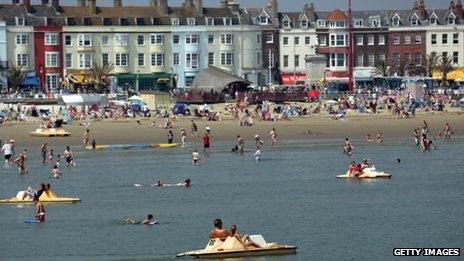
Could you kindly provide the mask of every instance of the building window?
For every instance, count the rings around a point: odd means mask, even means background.
[[[115,66],[118,66],[125,67],[129,65],[129,54],[127,53],[116,53],[115,56]]]
[[[102,53],[102,55],[101,59],[102,65],[109,64],[109,54],[107,53]]]
[[[283,45],[288,45],[288,37],[283,37]]]
[[[268,17],[264,14],[262,14],[259,18],[259,23],[262,25],[267,25],[268,23]]]
[[[368,45],[374,45],[374,35],[368,35]]]
[[[288,55],[284,55],[283,58],[283,66],[284,68],[288,68],[289,64],[289,57]]]
[[[16,25],[19,26],[24,26],[25,24],[25,19],[22,17],[15,17]]]
[[[308,21],[306,19],[302,19],[300,22],[300,27],[306,29],[308,28]]]
[[[432,34],[431,37],[431,43],[432,45],[436,45],[437,43],[437,34]]]
[[[115,34],[114,39],[114,45],[117,46],[127,46],[128,42],[128,35],[126,34]]]
[[[442,57],[448,57],[448,52],[442,52]]]
[[[59,74],[46,74],[46,88],[49,89],[54,89],[58,88],[59,80]]]
[[[72,68],[72,53],[66,53],[65,56],[65,68]]]
[[[295,55],[294,58],[294,67],[297,68],[300,66],[299,55]]]
[[[318,20],[317,22],[317,26],[320,27],[325,27],[326,25],[326,24],[325,20]]]
[[[417,16],[413,16],[415,17],[412,17],[411,21],[411,25],[414,26],[418,26],[419,24],[419,20]]]
[[[144,67],[145,65],[145,54],[143,53],[138,53],[138,66],[140,67]]]
[[[410,64],[411,62],[411,53],[405,53],[404,55],[404,59],[406,64]]]
[[[45,45],[57,45],[58,43],[58,34],[56,33],[45,33]]]
[[[92,67],[92,58],[93,58],[91,53],[79,53],[79,63],[78,65],[79,69],[88,69]]]
[[[195,26],[196,25],[196,21],[195,18],[187,18],[187,25],[190,26]]]
[[[393,53],[392,59],[394,63],[397,63],[395,64],[399,63],[400,58],[399,53]]]
[[[283,27],[286,28],[290,28],[291,24],[289,19],[284,19],[283,22]]]
[[[398,27],[400,24],[400,20],[396,15],[392,20],[392,22],[393,26]]]
[[[370,67],[374,67],[375,61],[375,59],[374,54],[368,54],[368,66]]]
[[[415,44],[421,44],[422,43],[422,39],[421,35],[416,35],[415,38]]]
[[[234,38],[233,34],[221,34],[221,44],[233,44],[234,40]]]
[[[438,24],[437,19],[435,16],[432,16],[430,19],[430,24],[436,26]]]
[[[346,67],[346,54],[342,53],[331,53],[330,57],[330,61],[331,67]]]
[[[261,34],[257,34],[257,39],[256,37],[257,41],[257,44],[260,44],[261,42]]]
[[[199,35],[197,34],[187,34],[185,40],[186,44],[198,44],[199,42]]]
[[[29,54],[19,53],[21,54],[17,54],[17,62],[17,66],[22,67],[29,67]]]
[[[357,27],[363,27],[364,25],[364,24],[363,20],[359,19],[358,19],[354,21],[354,26]]]
[[[310,45],[310,38],[311,37],[307,36],[305,38],[305,45]]]
[[[144,35],[138,35],[137,38],[137,44],[140,45],[144,45],[145,44],[144,41]]]
[[[258,51],[257,54],[257,63],[260,67],[262,64],[262,55],[260,51]]]
[[[64,39],[64,45],[67,46],[72,46],[72,39],[71,35],[65,35],[64,37],[65,41]]]
[[[453,62],[454,66],[455,65],[459,64],[459,52],[453,52],[453,58],[452,56]]]
[[[101,45],[104,46],[109,46],[109,36],[107,35],[102,35],[101,38]]]
[[[407,35],[408,36],[404,36],[404,44],[408,45],[411,44],[411,36]]]
[[[214,19],[212,18],[206,18],[206,24],[209,26],[214,26]]]
[[[173,41],[173,44],[177,44],[176,45],[180,43],[180,36],[178,35],[173,35],[173,39],[172,37]]]
[[[378,45],[385,45],[386,41],[385,39],[385,35],[379,35],[378,38]]]
[[[199,54],[197,53],[186,53],[186,67],[189,69],[198,69],[199,65]]]
[[[137,26],[141,26],[145,25],[145,22],[143,18],[138,17],[138,18],[135,19],[136,24]]]
[[[164,57],[165,59],[164,53],[152,53],[151,56],[151,66],[156,67],[163,67],[164,65]]]
[[[378,57],[379,61],[386,62],[386,55],[383,53],[379,54]]]
[[[448,34],[442,34],[442,43],[443,45],[447,45],[448,43]]]
[[[174,26],[179,26],[180,24],[179,18],[171,18],[171,24]]]
[[[266,33],[266,43],[270,44],[274,43],[274,35],[272,33],[268,33],[267,35]]]
[[[230,18],[224,18],[224,25],[226,25],[231,26],[232,24],[232,19]]]
[[[298,37],[294,37],[294,45],[299,45],[299,42],[300,38]]]
[[[396,35],[394,36],[393,37],[393,44],[395,45],[399,45],[400,43],[400,37]]]
[[[459,43],[459,34],[455,33],[453,35],[453,43],[454,45],[458,45]]]
[[[16,37],[16,44],[19,45],[25,45],[29,44],[29,35],[25,34],[17,34]]]
[[[329,27],[334,28],[345,28],[346,26],[346,25],[345,21],[330,21],[329,23]]]
[[[173,53],[173,66],[180,66],[180,57],[179,53]]]
[[[422,54],[420,53],[416,53],[415,56],[415,65],[417,66],[421,66],[422,64]]]
[[[208,44],[214,44],[214,35],[208,35]]]
[[[450,17],[447,19],[448,25],[454,25],[455,23],[455,18],[451,17]]]
[[[363,67],[364,65],[363,54],[358,54],[356,60],[356,67]]]
[[[222,53],[221,54],[221,66],[233,66],[234,64],[234,53],[232,52],[224,52]]]
[[[328,45],[327,44],[327,37],[325,35],[321,35],[320,37],[319,35],[319,45],[324,46]]]
[[[364,39],[363,35],[357,35],[356,38],[356,45],[358,46],[362,46],[363,44],[363,39]]]
[[[330,37],[330,46],[346,46],[346,35],[344,34],[331,34]]]
[[[372,26],[375,27],[380,27],[381,25],[381,24],[380,20],[376,19],[373,19],[372,22]]]
[[[150,41],[151,45],[160,45],[164,44],[164,35],[160,34],[154,34],[150,35]]]
[[[45,66],[48,67],[59,67],[59,53],[57,52],[45,52]]]
[[[214,54],[213,52],[209,52],[208,55],[208,65],[210,66],[214,66],[215,63],[214,62],[215,58],[214,60]]]
[[[88,47],[92,46],[92,35],[90,34],[78,34],[78,46]]]

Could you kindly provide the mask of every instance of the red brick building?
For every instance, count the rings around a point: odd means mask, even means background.
[[[34,26],[34,51],[35,69],[40,82],[40,88],[44,91],[48,92],[52,89],[58,88],[63,78],[63,51],[62,26],[58,25],[43,25],[39,26]]]
[[[424,60],[426,56],[426,39],[425,30],[398,30],[390,31],[388,45],[389,57],[394,68],[398,75],[403,76],[401,72],[398,72],[398,67],[401,67],[402,64],[405,65],[409,75],[418,75],[423,74],[423,70]]]

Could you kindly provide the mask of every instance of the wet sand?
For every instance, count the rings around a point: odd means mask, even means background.
[[[214,146],[214,141],[235,141],[237,135],[242,135],[247,141],[252,141],[255,134],[259,134],[264,140],[269,140],[269,133],[272,128],[276,128],[280,140],[289,140],[308,139],[315,140],[351,138],[355,140],[362,139],[368,132],[374,137],[380,131],[385,139],[410,137],[413,129],[419,127],[422,121],[426,120],[433,135],[442,130],[445,123],[450,123],[456,136],[464,136],[464,114],[453,112],[447,113],[428,113],[418,114],[414,119],[391,119],[389,115],[384,114],[374,115],[349,115],[347,121],[337,121],[329,119],[328,115],[316,115],[275,122],[263,121],[255,121],[255,125],[251,127],[241,127],[237,120],[226,120],[218,122],[210,122],[203,120],[195,120],[199,130],[196,138],[190,136],[190,118],[178,118],[175,122],[177,126],[173,130],[176,142],[180,141],[180,131],[182,127],[186,129],[189,135],[187,141],[200,143],[206,126],[210,126],[212,133],[211,141]],[[91,122],[89,127],[92,139],[96,139],[97,144],[128,144],[151,143],[166,143],[168,130],[159,127],[151,128],[154,119],[157,125],[163,124],[165,120],[161,118],[142,120],[139,125],[136,120],[107,120]],[[12,123],[0,127],[0,136],[1,140],[15,139],[18,148],[22,147],[39,146],[43,141],[47,141],[54,146],[81,146],[82,138],[86,127],[75,123],[71,125],[64,125],[65,130],[72,132],[71,137],[55,138],[30,137],[29,132],[34,131],[38,126],[38,122],[28,122],[26,123]]]

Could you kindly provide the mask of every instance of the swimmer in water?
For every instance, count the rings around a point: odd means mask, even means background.
[[[256,148],[255,154],[254,152],[253,156],[254,156],[256,161],[259,162],[261,159],[261,151],[258,145]]]
[[[183,128],[182,127],[181,134],[181,142],[182,148],[186,148],[187,134],[185,129]]]
[[[275,147],[277,144],[277,133],[275,129],[276,128],[272,128],[271,132],[270,132],[272,147]]]
[[[35,219],[39,222],[45,222],[45,210],[44,205],[40,202],[38,197],[36,196],[33,201],[34,201],[36,208],[36,214]]]
[[[345,138],[345,142],[344,151],[347,155],[351,156],[352,155],[352,151],[354,147],[353,146],[349,138]]]
[[[188,179],[187,179],[183,182],[176,184],[181,187],[186,187],[186,188],[190,187],[191,183],[191,181],[189,177]]]
[[[29,171],[25,168],[26,156],[27,150],[24,150],[17,159],[14,160],[14,161],[17,165],[18,166],[18,170],[19,174],[27,174],[28,172]]]
[[[365,142],[372,142],[372,139],[370,134],[366,134],[365,139],[364,137]]]
[[[49,161],[53,161],[54,157],[54,150],[52,149],[50,149],[48,155],[48,159]]]
[[[54,178],[58,179],[61,175],[61,173],[57,165],[54,165],[53,168],[50,173],[49,178],[53,177]]]
[[[148,214],[146,219],[140,222],[136,222],[132,217],[128,217],[125,221],[126,224],[136,224],[149,225],[153,225],[155,224],[154,217],[152,214]]]
[[[192,153],[192,165],[195,166],[199,166],[200,160],[201,160],[200,155],[198,151],[199,150],[194,150]]]
[[[383,136],[379,131],[377,134],[377,143],[379,143],[379,144],[383,142]]]

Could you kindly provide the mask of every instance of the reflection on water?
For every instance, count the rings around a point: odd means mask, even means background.
[[[283,143],[275,150],[264,145],[261,163],[254,162],[251,150],[240,157],[230,152],[231,144],[215,144],[209,157],[203,157],[200,167],[192,167],[190,152],[182,149],[160,150],[76,152],[77,169],[63,168],[63,177],[57,181],[48,179],[50,166],[43,167],[40,163],[40,151],[35,148],[28,148],[31,154],[28,165],[31,174],[19,178],[15,168],[1,170],[0,196],[7,199],[22,189],[48,181],[58,195],[81,197],[82,203],[72,205],[46,205],[47,222],[39,225],[24,224],[24,220],[34,216],[34,206],[0,206],[0,226],[3,238],[0,248],[0,259],[77,260],[158,260],[173,259],[177,253],[204,247],[214,218],[221,217],[226,227],[237,223],[239,232],[251,234],[262,234],[266,240],[293,244],[299,247],[297,256],[274,257],[273,260],[346,259],[376,259],[391,258],[394,247],[455,247],[463,244],[463,227],[460,223],[464,214],[462,141],[452,144],[438,142],[439,150],[422,154],[406,141],[392,141],[386,144],[357,145],[351,158],[343,155],[340,141],[310,142],[295,141]],[[337,180],[335,176],[344,173],[349,162],[368,156],[379,170],[393,174],[392,180]],[[133,187],[135,183],[150,185],[160,178],[167,183],[176,183],[192,178],[192,188],[171,188]],[[123,220],[131,215],[139,221],[152,212],[161,225],[149,227],[123,224]],[[271,260],[267,257],[237,260]],[[399,164],[395,162],[397,158],[403,161]]]

